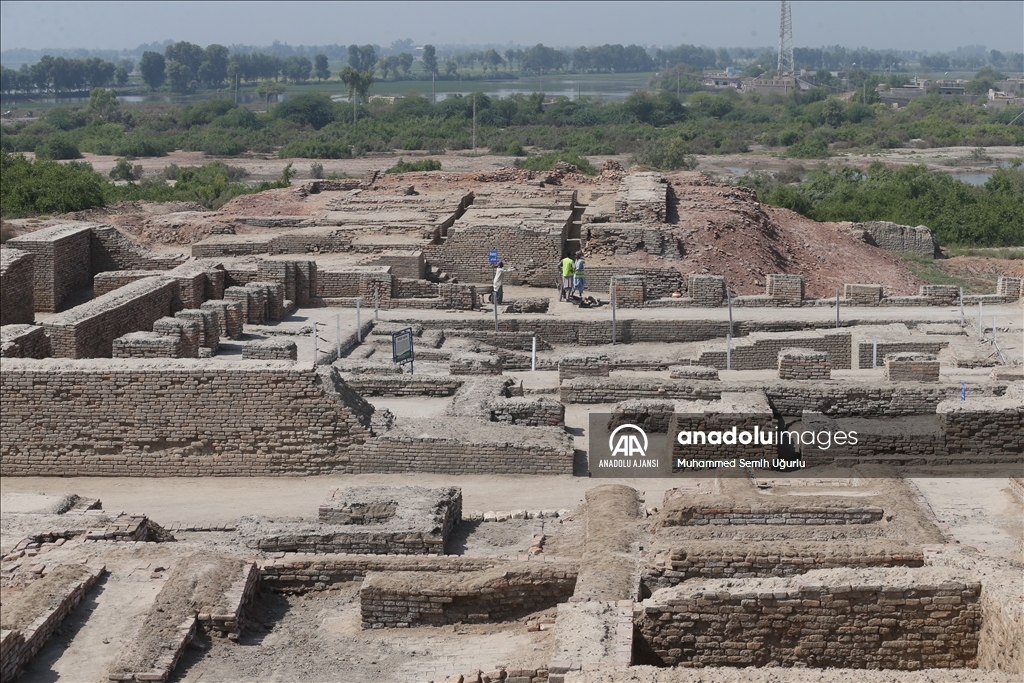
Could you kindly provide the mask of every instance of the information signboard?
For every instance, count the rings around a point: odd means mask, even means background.
[[[393,358],[394,362],[401,364],[409,363],[411,367],[414,361],[414,337],[412,328],[406,328],[392,333],[392,342]]]
[[[499,261],[498,254],[498,249],[490,249],[489,252],[489,263],[496,266]]]

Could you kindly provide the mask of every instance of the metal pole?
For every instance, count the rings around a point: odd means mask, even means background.
[[[613,276],[611,287],[611,304],[612,326],[612,337],[611,341],[612,345],[616,345],[616,287]]]
[[[840,326],[840,290],[838,287],[836,290],[836,328],[838,329]]]
[[[361,328],[361,299],[357,298],[356,305],[357,327],[357,342],[362,343]]]
[[[341,359],[341,332],[340,313],[336,317],[336,359]]]
[[[878,342],[876,336],[873,340],[872,368],[877,368],[877,354]]]
[[[734,333],[733,326],[733,317],[731,299],[731,295],[730,288],[726,285],[726,291],[728,307],[729,321],[729,334],[731,337]]]
[[[374,319],[379,321],[379,288],[374,288],[374,302],[375,308]]]
[[[535,334],[532,339],[532,348],[531,367],[531,371],[536,371],[536,360],[537,340]]]
[[[498,305],[496,301],[496,293],[492,295],[492,299],[494,312],[494,326],[495,332],[496,334],[499,330]]]
[[[965,325],[964,303],[963,300],[963,289],[961,286],[959,289],[960,301],[959,299],[960,317],[960,326],[962,329]]]
[[[731,334],[726,336],[727,356],[727,370],[731,370],[731,339],[732,337]]]
[[[978,335],[979,339],[983,339],[983,333],[984,329],[983,322],[983,303],[979,300],[978,325]]]

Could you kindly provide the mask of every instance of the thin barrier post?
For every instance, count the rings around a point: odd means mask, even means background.
[[[731,299],[731,293],[730,288],[726,285],[726,291],[728,307],[729,323],[729,334],[731,337],[734,333],[733,328],[733,315]]]
[[[374,300],[375,310],[374,317],[375,321],[379,319],[379,288],[374,288]]]
[[[611,341],[612,345],[616,345],[616,291],[615,280],[613,276],[611,286],[611,304],[612,330]]]
[[[872,369],[877,368],[877,357],[878,341],[876,336],[873,340],[872,363]]]
[[[963,288],[960,286],[959,291],[960,324],[961,330],[965,325],[964,298],[963,292]]]
[[[537,340],[535,334],[532,339],[532,346],[531,367],[531,371],[536,371],[536,362]]]
[[[999,347],[997,340],[996,319],[994,316],[992,319],[992,343],[995,350],[1002,364],[1006,366],[1007,361],[1003,353]]]
[[[336,359],[341,359],[341,329],[340,314],[338,314],[335,319],[336,325]]]
[[[979,339],[983,339],[984,326],[983,323],[983,303],[979,300],[978,319],[978,335]]]
[[[318,360],[318,335],[315,321],[312,327],[313,353],[313,364],[315,368]]]
[[[498,305],[496,301],[496,296],[492,295],[493,306],[494,312],[494,330],[497,334],[499,330],[499,322]]]
[[[731,341],[732,335],[728,333],[726,337],[727,355],[727,370],[731,370]]]
[[[361,299],[357,298],[356,303],[356,308],[357,330],[356,329],[357,337],[357,342],[362,343],[361,326]]]
[[[836,287],[836,328],[838,329],[840,326],[840,289]]]

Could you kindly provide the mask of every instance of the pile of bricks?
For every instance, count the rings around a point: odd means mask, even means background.
[[[695,365],[675,365],[669,367],[670,377],[672,379],[719,380],[719,371],[716,367]]]
[[[451,375],[501,375],[503,371],[503,362],[501,356],[490,354],[466,352],[452,357],[449,363],[449,370]]]
[[[843,296],[846,300],[848,305],[865,306],[877,306],[881,300],[883,295],[883,287],[879,284],[844,284]]]
[[[783,274],[768,274],[766,278],[766,295],[776,305],[800,306],[804,297],[805,287],[805,279],[803,275]]]
[[[831,360],[828,352],[801,348],[785,348],[778,353],[778,375],[780,380],[831,380]]]
[[[242,358],[249,360],[284,360],[297,361],[297,346],[294,341],[285,339],[269,338],[260,340],[246,341],[242,347]]]
[[[940,364],[935,355],[924,353],[905,352],[886,355],[884,359],[885,367],[885,378],[890,381],[897,382],[911,381],[920,382],[939,382]]]
[[[725,280],[723,276],[709,275],[689,275],[687,292],[695,305],[703,307],[720,307],[725,299]]]
[[[608,377],[610,370],[610,362],[607,356],[598,354],[574,353],[567,353],[560,357],[558,363],[559,381],[581,377]]]

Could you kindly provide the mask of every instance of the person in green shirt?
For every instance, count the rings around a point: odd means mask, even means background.
[[[562,281],[559,294],[560,301],[564,298],[567,302],[571,295],[573,287],[573,283],[574,263],[572,258],[567,254],[560,263]]]

